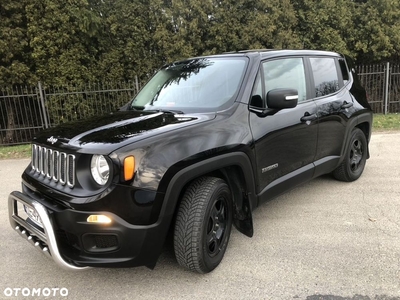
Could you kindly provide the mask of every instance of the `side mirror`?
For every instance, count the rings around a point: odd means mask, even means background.
[[[296,107],[298,102],[298,91],[294,89],[276,89],[269,91],[266,98],[267,100],[267,104],[268,108],[273,109],[279,110],[283,109],[292,108]]]

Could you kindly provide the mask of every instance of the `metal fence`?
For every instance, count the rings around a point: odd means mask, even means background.
[[[101,83],[89,84],[85,86],[50,87],[42,89],[44,95],[43,96],[47,113],[49,126],[51,126],[70,121],[86,118],[95,115],[99,115],[116,110],[128,102],[139,91],[139,85],[136,79],[136,82]]]
[[[90,84],[83,86],[75,86],[47,87],[39,82],[37,86],[33,87],[26,87],[0,88],[0,145],[11,145],[29,143],[37,131],[66,122],[80,119],[117,110],[120,107],[127,103],[139,91],[139,84],[137,80],[133,82],[105,83]]]
[[[400,113],[400,65],[385,63],[387,64],[371,65],[364,65],[357,67],[358,74],[362,85],[366,88],[369,102],[375,114],[376,113]]]
[[[26,87],[0,88],[0,145],[9,145],[29,143],[36,131],[65,122],[84,118],[113,111],[127,103],[139,90],[139,84],[137,79],[133,82],[105,83],[89,84],[82,86],[49,87],[40,83],[33,87]],[[367,91],[372,109],[376,113],[400,113],[400,65],[386,64],[361,66],[357,67],[360,79]]]
[[[0,144],[4,144],[8,145],[24,143],[29,141],[38,130],[44,128],[45,120],[44,107],[40,100],[39,91],[37,87],[33,87],[19,86],[20,87],[8,88],[0,88]]]

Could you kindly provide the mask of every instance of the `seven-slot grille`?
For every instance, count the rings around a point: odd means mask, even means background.
[[[75,184],[75,156],[71,154],[66,153],[33,144],[32,147],[32,169],[37,172],[56,182],[59,182],[63,185],[67,184],[71,188],[73,188]]]

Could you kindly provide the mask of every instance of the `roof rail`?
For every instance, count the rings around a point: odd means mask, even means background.
[[[265,48],[261,49],[253,49],[243,50],[237,51],[240,53],[255,52],[264,52],[276,50],[277,49],[272,49]]]
[[[241,53],[258,52],[262,52],[273,51],[277,49],[270,49],[264,48],[266,49],[249,49],[245,50],[231,51],[224,52],[221,54],[230,54]]]

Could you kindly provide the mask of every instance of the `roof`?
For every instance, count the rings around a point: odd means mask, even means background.
[[[285,49],[251,49],[247,50],[242,50],[234,52],[227,52],[222,54],[246,54],[255,53],[260,55],[263,57],[277,56],[294,55],[312,55],[325,56],[323,55],[332,56],[339,56],[341,55],[335,52],[319,50],[313,50],[301,49],[297,50]]]
[[[303,49],[297,50],[292,50],[284,49],[280,50],[274,49],[250,49],[248,50],[242,50],[238,51],[226,52],[220,54],[195,57],[189,58],[181,61],[185,61],[189,59],[195,59],[207,57],[211,58],[212,57],[245,57],[243,56],[252,57],[259,56],[261,59],[278,57],[293,56],[329,56],[340,57],[341,54],[334,52],[318,50],[307,50]]]

